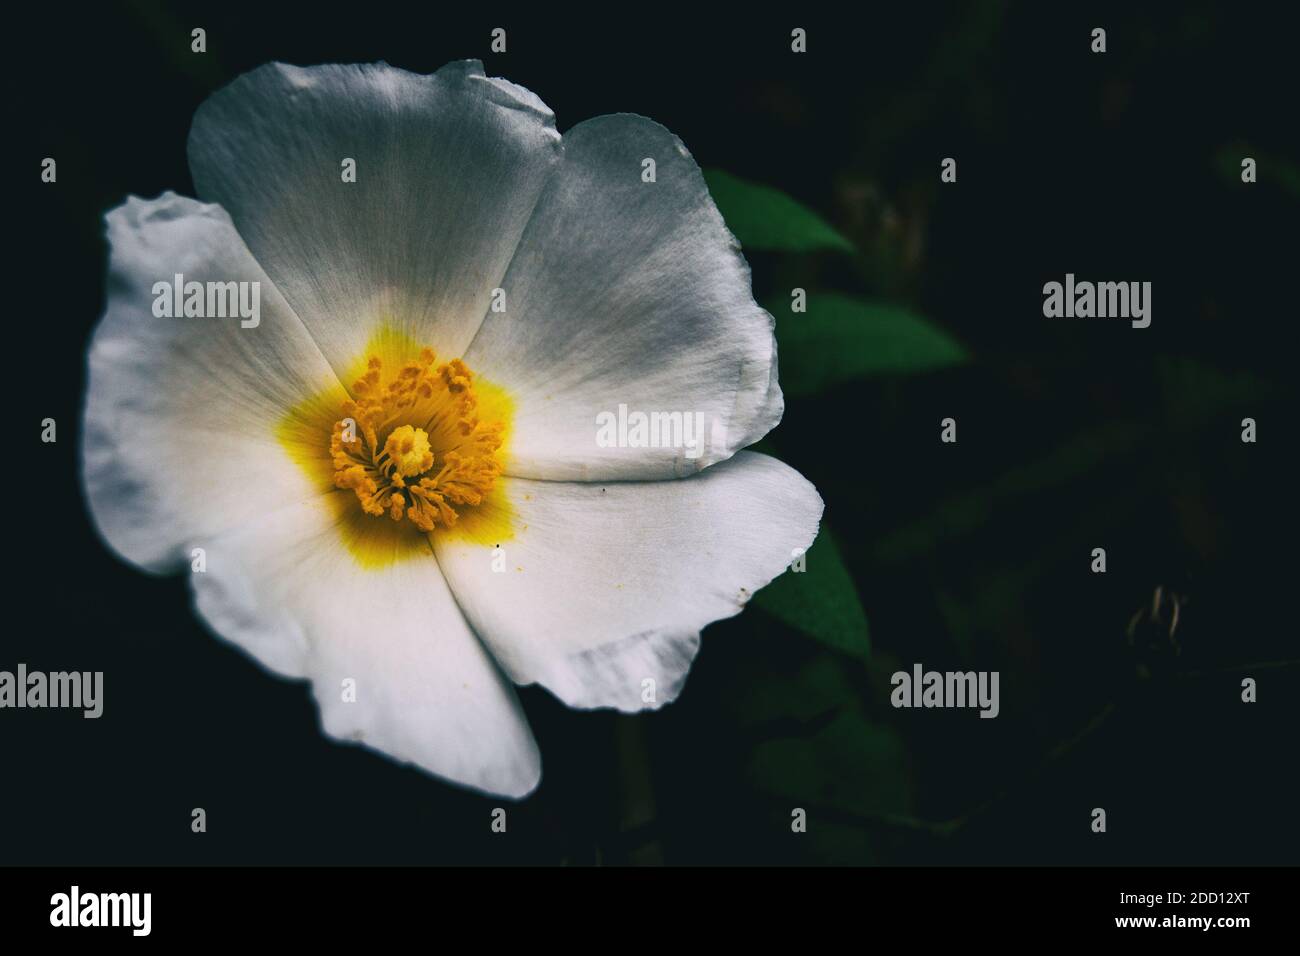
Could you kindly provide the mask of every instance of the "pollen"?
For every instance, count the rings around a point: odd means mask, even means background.
[[[416,359],[389,370],[380,356],[371,355],[334,423],[329,446],[335,487],[353,492],[360,511],[377,519],[407,522],[425,533],[453,527],[465,512],[482,504],[501,475],[505,422],[484,420],[479,413],[473,372],[458,358],[438,365],[434,352],[425,347]]]
[[[386,441],[381,459],[386,458],[395,465],[398,474],[404,477],[412,477],[428,471],[432,466],[434,457],[430,449],[427,433],[423,429],[404,424],[392,432]]]

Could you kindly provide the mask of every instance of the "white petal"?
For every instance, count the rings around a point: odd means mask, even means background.
[[[572,707],[614,707],[628,712],[658,706],[675,698],[684,683],[703,625],[738,613],[752,594],[782,572],[815,536],[823,505],[814,487],[795,471],[767,456],[746,452],[688,479],[640,483],[577,483],[506,479],[514,536],[502,542],[500,558],[490,543],[475,544],[449,536],[434,536],[436,555],[461,608],[512,679],[519,683],[540,683]],[[654,700],[645,699],[646,680],[654,681]]]
[[[327,502],[289,506],[269,518],[207,542],[207,572],[191,575],[198,609],[214,630],[278,673],[310,677],[327,735],[363,744],[452,781],[495,794],[520,798],[535,789],[540,777],[540,755],[513,690],[465,622],[431,553],[376,569],[361,569],[340,542]],[[355,702],[344,700],[345,681],[354,681]]]
[[[622,114],[594,118],[564,134],[564,158],[543,194],[504,281],[507,311],[489,313],[464,358],[476,372],[508,387],[517,403],[508,474],[536,478],[591,480],[673,477],[692,473],[759,439],[779,421],[783,406],[777,381],[773,319],[753,302],[748,267],[711,200],[698,167],[678,138],[644,117]],[[596,416],[624,404],[633,412],[681,412],[702,414],[708,441],[701,454],[678,447],[643,448],[599,447]],[[642,160],[655,159],[656,182],[642,182]]]
[[[189,140],[189,160],[198,195],[226,207],[254,254],[304,321],[341,377],[366,346],[376,324],[383,323],[448,357],[459,356],[479,326],[561,147],[551,111],[531,92],[500,79],[485,77],[477,60],[449,64],[431,76],[418,75],[382,64],[297,67],[274,63],[247,73],[207,99],[196,113]],[[356,182],[343,182],[343,160],[356,160]]]
[[[222,209],[168,193],[151,202],[132,198],[105,216],[111,249],[106,312],[92,339],[82,445],[85,482],[93,520],[110,545],[128,560],[155,571],[186,558],[180,547],[319,492],[277,439],[276,428],[291,407],[309,394],[340,385],[308,334],[249,253]],[[154,316],[154,282],[172,283],[177,273],[187,281],[260,282],[260,325],[245,329],[240,318],[162,318]]]

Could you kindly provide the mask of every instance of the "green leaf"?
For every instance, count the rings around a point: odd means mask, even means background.
[[[1171,417],[1180,424],[1194,426],[1229,409],[1240,408],[1273,396],[1278,390],[1274,383],[1245,372],[1223,370],[1191,358],[1171,357],[1158,357],[1156,368],[1159,385]]]
[[[852,252],[854,248],[852,244],[816,214],[778,190],[743,180],[717,169],[702,171],[710,192],[728,227],[745,249],[788,251],[800,252],[827,249]]]
[[[1274,154],[1265,154],[1242,142],[1236,142],[1221,149],[1215,154],[1214,163],[1222,177],[1233,186],[1241,185],[1241,161],[1247,156],[1255,158],[1257,165],[1256,174],[1259,183],[1274,183],[1293,198],[1300,199],[1300,166]]]
[[[917,373],[958,364],[969,358],[964,348],[944,331],[902,307],[829,293],[808,296],[806,313],[792,312],[790,300],[767,307],[776,317],[781,386],[786,395],[810,395],[850,380],[880,375]]]
[[[727,693],[720,698],[720,703],[736,723],[743,727],[786,721],[803,724],[816,720],[834,709],[856,705],[859,691],[849,673],[850,662],[839,654],[818,650],[807,659],[797,664],[784,661],[777,663],[765,658],[735,673]]]
[[[1042,457],[1025,464],[1009,468],[994,481],[943,499],[925,515],[877,538],[871,546],[875,559],[887,563],[903,561],[932,552],[943,544],[988,527],[996,509],[1045,490],[1058,487],[1108,465],[1112,466],[1138,448],[1149,433],[1149,427],[1139,422],[1119,420],[1077,434]]]
[[[810,858],[820,862],[855,864],[879,862],[881,836],[870,825],[890,821],[911,822],[912,789],[907,776],[903,742],[893,730],[872,721],[857,709],[849,709],[813,735],[781,737],[758,744],[745,770],[748,782],[780,807],[778,818],[787,828],[791,822],[790,808],[797,807],[807,810]]]
[[[809,737],[783,737],[764,742],[755,748],[748,775],[757,789],[789,799],[801,799],[853,812],[907,812],[910,799],[903,766],[904,748],[899,736],[890,728],[874,722],[857,708],[844,710],[827,725]]]
[[[829,530],[824,528],[804,557],[805,571],[789,570],[755,595],[754,602],[761,608],[789,626],[842,652],[864,659],[870,658],[870,645],[867,619],[852,578],[844,563],[837,545]]]

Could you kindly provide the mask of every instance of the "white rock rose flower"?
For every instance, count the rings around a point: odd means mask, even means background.
[[[569,706],[637,711],[671,702],[681,691],[706,623],[733,615],[815,538],[823,505],[812,485],[782,462],[741,450],[775,427],[782,414],[772,317],[753,302],[748,268],[684,145],[659,124],[628,113],[588,119],[561,136],[540,98],[465,61],[426,76],[379,65],[265,66],[242,76],[201,104],[187,149],[199,201],[172,194],[128,201],[105,217],[111,247],[106,310],[90,345],[83,450],[84,480],[95,524],[124,559],[151,572],[190,569],[197,611],[211,628],[277,674],[311,680],[327,735],[361,743],[449,780],[496,795],[523,797],[540,782],[540,754],[511,684],[540,684]],[[647,441],[636,412],[659,423],[707,422],[694,442]],[[255,287],[260,311],[254,323],[221,308]],[[597,439],[612,413],[621,416],[616,442]]]

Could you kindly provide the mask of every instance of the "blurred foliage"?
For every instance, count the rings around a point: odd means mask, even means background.
[[[883,303],[865,301],[834,293],[808,295],[806,313],[792,313],[790,303],[768,305],[769,311],[776,315],[781,385],[785,394],[795,396],[810,395],[852,380],[879,375],[917,373],[961,363],[968,358],[964,349],[942,330],[907,309]]]
[[[922,555],[962,535],[978,530],[991,520],[996,509],[1001,505],[1073,480],[1135,448],[1147,432],[1145,426],[1130,422],[1113,422],[1093,428],[1072,437],[1046,456],[1019,466],[1013,466],[987,484],[953,495],[933,504],[923,517],[903,525],[873,544],[875,555],[880,560],[896,562]]]
[[[858,690],[846,660],[836,654],[815,652],[798,661],[797,665],[773,668],[765,661],[748,663],[743,674],[734,675],[734,688],[722,702],[730,718],[740,727],[765,733],[775,725],[794,728],[800,733],[810,732],[828,721],[840,707],[856,705]]]
[[[1173,418],[1193,424],[1226,410],[1241,408],[1277,394],[1279,390],[1277,384],[1250,373],[1217,369],[1207,363],[1188,357],[1161,357],[1157,362],[1156,373],[1163,400]]]
[[[964,796],[945,803],[946,779],[969,753],[964,725],[953,729],[953,740],[933,739],[883,706],[885,675],[899,662],[893,652],[916,641],[912,628],[929,633],[910,653],[930,659],[988,662],[989,653],[1024,654],[1054,598],[1071,608],[1088,567],[1086,541],[1103,540],[1124,568],[1110,580],[1149,583],[1140,564],[1143,534],[1159,536],[1169,520],[1203,521],[1200,486],[1186,453],[1169,454],[1190,430],[1236,423],[1236,413],[1278,393],[1277,384],[1251,372],[1230,370],[1187,355],[1154,355],[1145,366],[1149,392],[1145,405],[1039,429],[990,475],[965,485],[909,489],[873,520],[873,533],[853,552],[855,569],[896,583],[936,573],[934,583],[907,590],[930,604],[900,632],[897,611],[885,611],[887,637],[874,653],[858,581],[826,521],[801,573],[788,571],[756,595],[753,602],[780,624],[836,653],[816,651],[791,670],[745,671],[729,696],[731,717],[753,740],[741,768],[748,785],[771,799],[770,825],[789,828],[792,807],[809,812],[808,840],[791,853],[824,862],[873,862],[895,859],[902,840],[947,842],[1006,795],[996,787],[966,788]],[[932,187],[889,196],[870,178],[854,188],[860,213],[851,245],[815,214],[773,190],[712,170],[706,178],[728,223],[745,249],[848,255],[760,258],[768,281],[765,305],[776,318],[781,387],[794,408],[802,401],[833,417],[843,396],[874,402],[874,440],[887,442],[890,428],[910,429],[897,387],[915,375],[971,366],[967,347],[926,317],[900,277],[924,268],[921,239],[936,196]],[[999,724],[1025,736],[1017,763],[1014,748],[997,753],[1022,775],[1054,760],[1095,729],[1098,704],[1062,694],[1055,726]],[[1153,513],[1151,493],[1093,496],[1092,490],[1135,482],[1166,494],[1173,510]],[[1121,624],[1094,635],[1101,674],[1122,646]],[[1299,181],[1294,166],[1266,156],[1271,181],[1294,195]],[[1094,587],[1081,593],[1106,596],[1096,612],[1122,622],[1116,592]],[[975,380],[1007,389],[1007,368],[983,363]],[[984,35],[997,30],[1002,11],[992,4],[980,16]],[[1215,162],[1235,180],[1240,151],[1224,151]],[[806,312],[793,312],[786,289],[806,287]],[[976,43],[938,60],[949,65],[981,54]],[[760,449],[779,456],[787,438],[779,430]],[[1033,393],[1042,383],[1011,378],[1010,393]],[[838,481],[817,481],[829,502],[846,491]],[[1213,523],[1180,535],[1185,545],[1214,532]],[[852,487],[891,488],[869,471]],[[911,114],[886,116],[885,127],[917,122]],[[899,101],[925,107],[933,91]],[[988,564],[960,556],[985,554],[999,549]],[[999,528],[1021,536],[1004,546]],[[914,469],[928,463],[912,449]],[[886,609],[901,599],[881,596]],[[1102,390],[1085,398],[1109,401]],[[919,777],[911,760],[926,762]]]
[[[826,725],[807,737],[776,737],[757,744],[748,762],[748,779],[755,789],[773,798],[788,827],[793,807],[805,810],[809,819],[810,855],[824,862],[859,863],[876,862],[872,842],[861,826],[867,822],[907,819],[911,801],[904,769],[905,748],[897,732],[868,718],[859,709],[845,709]]]
[[[848,252],[853,251],[853,245],[815,213],[780,191],[741,179],[718,169],[706,169],[704,176],[712,197],[730,230],[745,249],[802,252],[827,249]]]
[[[1277,155],[1261,152],[1242,142],[1236,142],[1219,150],[1214,157],[1214,164],[1219,173],[1229,184],[1244,185],[1241,180],[1243,158],[1251,157],[1256,160],[1256,181],[1262,184],[1273,183],[1294,199],[1300,199],[1300,166]]]
[[[807,830],[785,848],[793,860],[856,863],[877,862],[877,825],[911,826],[912,795],[902,738],[889,726],[870,717],[860,701],[861,668],[852,659],[830,652],[814,652],[793,666],[753,659],[733,671],[728,694],[722,699],[728,716],[752,743],[741,761],[740,771],[747,785],[767,799],[766,825],[777,833],[790,833],[795,807],[807,812]]]

